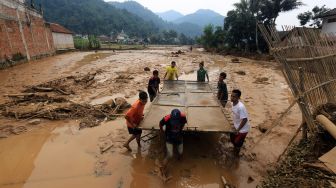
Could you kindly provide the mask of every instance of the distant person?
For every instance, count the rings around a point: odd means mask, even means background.
[[[139,148],[140,146],[141,148],[140,137],[141,139],[142,130],[139,128],[138,127],[140,123],[143,119],[143,115],[144,108],[148,100],[148,96],[146,92],[142,91],[140,92],[139,93],[139,98],[131,107],[127,112],[125,115],[126,122],[129,134],[133,135],[129,138],[129,139],[123,146],[129,150],[130,152],[131,150],[129,144],[132,140],[136,139]]]
[[[205,82],[205,78],[206,76],[208,83],[209,81],[209,77],[207,72],[208,71],[204,69],[204,63],[203,60],[200,64],[199,62],[199,68],[197,72],[197,81],[200,82]]]
[[[172,61],[170,67],[169,65],[166,69],[166,72],[164,76],[164,78],[165,80],[167,76],[167,80],[176,80],[174,79],[178,80],[178,71],[176,66],[176,62],[174,61]]]
[[[153,71],[153,76],[149,79],[148,86],[148,92],[150,99],[151,103],[153,101],[159,91],[159,85],[160,83],[159,72],[156,70]]]
[[[225,107],[228,100],[228,92],[226,83],[223,81],[225,80],[227,75],[225,74],[227,73],[224,72],[220,73],[220,74],[217,86],[218,90],[217,97],[220,102],[221,103],[223,107]]]
[[[178,155],[178,159],[181,159],[183,151],[183,136],[182,132],[184,127],[187,122],[186,116],[185,114],[180,112],[180,110],[176,109],[175,109],[171,111],[171,114],[167,115],[161,120],[159,124],[161,133],[163,133],[164,136],[165,134],[166,142],[167,154],[163,162],[163,167],[166,167],[168,163],[169,158],[173,158],[173,146],[177,147]],[[163,126],[165,126],[165,130],[164,131]]]
[[[194,47],[190,46],[190,50],[192,53],[193,48]]]
[[[240,100],[241,95],[241,91],[236,89],[232,91],[231,95],[232,109],[233,117],[233,121],[235,129],[236,132],[230,134],[230,139],[233,145],[234,145],[235,151],[234,151],[236,155],[239,155],[240,150],[249,131],[250,127],[248,120],[248,114],[245,106]]]

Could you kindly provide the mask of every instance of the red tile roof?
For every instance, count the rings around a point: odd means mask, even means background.
[[[57,33],[71,34],[75,34],[73,32],[58,24],[54,23],[50,23],[50,27],[52,32]]]

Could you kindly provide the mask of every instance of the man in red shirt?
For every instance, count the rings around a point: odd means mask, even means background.
[[[129,150],[130,152],[131,150],[130,146],[129,148],[129,144],[132,140],[136,139],[139,147],[141,147],[140,141],[142,130],[139,128],[138,127],[140,123],[143,119],[143,115],[144,108],[148,100],[148,96],[146,92],[142,91],[139,94],[139,98],[131,107],[127,112],[125,116],[127,126],[129,134],[133,135],[129,138],[129,139],[123,146]]]

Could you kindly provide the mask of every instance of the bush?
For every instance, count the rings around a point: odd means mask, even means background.
[[[74,40],[74,45],[76,49],[83,50],[95,50],[100,49],[101,45],[99,41],[94,35],[91,35],[87,38],[89,39],[85,39],[80,37],[75,37]]]
[[[15,61],[19,61],[25,59],[25,56],[19,52],[12,55],[12,60]]]
[[[76,49],[83,50],[89,50],[89,41],[88,39],[84,39],[80,37],[75,37],[74,40],[74,45]]]

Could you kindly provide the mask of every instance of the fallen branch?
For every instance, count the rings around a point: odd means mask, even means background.
[[[6,94],[2,96],[9,97],[14,97],[29,96],[34,96],[34,93],[23,93],[19,94]]]
[[[54,88],[49,88],[43,87],[35,86],[31,88],[38,91],[44,91],[49,92],[54,90]]]
[[[58,88],[55,90],[57,91],[64,95],[70,95],[70,93],[68,93]]]
[[[306,163],[306,162],[302,164],[302,167],[305,168],[311,168],[321,171],[326,172],[330,174],[334,174],[335,173],[322,163]]]

